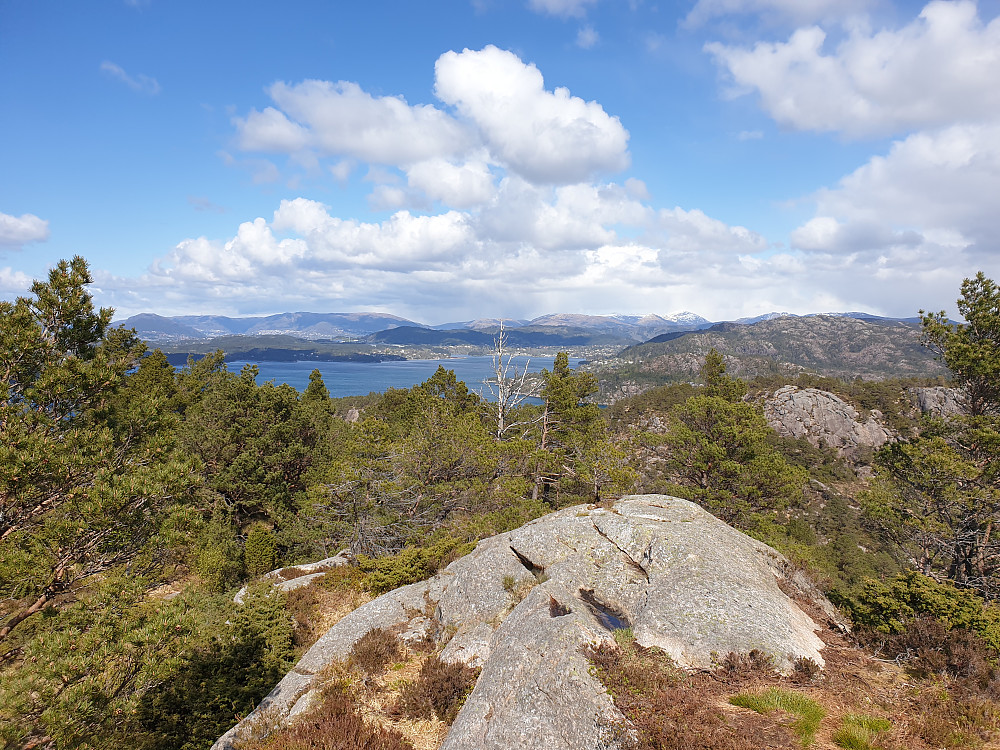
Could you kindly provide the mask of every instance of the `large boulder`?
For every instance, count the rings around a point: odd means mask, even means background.
[[[333,661],[342,660],[361,637],[375,627],[394,628],[406,638],[435,637],[442,646],[441,659],[482,666],[481,676],[445,739],[444,750],[499,750],[514,747],[545,747],[549,750],[620,747],[623,719],[580,651],[584,645],[609,639],[616,628],[631,627],[639,644],[663,648],[683,668],[709,668],[729,652],[763,651],[771,655],[779,669],[790,670],[798,658],[824,665],[817,625],[795,602],[804,599],[834,617],[833,608],[775,550],[729,527],[693,503],[666,495],[624,497],[611,507],[579,506],[553,513],[516,530],[484,540],[471,552],[428,581],[400,588],[365,604],[330,628],[251,715],[214,744],[213,750],[231,749],[252,721],[284,722],[308,709],[317,700],[321,670]],[[522,600],[511,593],[528,589]]]
[[[781,435],[805,439],[815,446],[824,446],[835,450],[842,455],[853,458],[864,448],[878,448],[893,439],[893,433],[880,422],[881,413],[875,410],[864,421],[857,409],[834,394],[813,388],[805,388],[789,385],[779,389],[764,400],[764,414],[772,428]]]
[[[966,413],[963,390],[954,388],[941,386],[933,386],[931,387],[918,387],[910,388],[909,391],[913,397],[920,412],[934,417],[945,418],[953,417]]]

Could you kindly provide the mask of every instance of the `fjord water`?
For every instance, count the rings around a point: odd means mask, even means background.
[[[454,371],[458,379],[464,381],[470,390],[490,399],[491,394],[483,382],[493,376],[492,358],[488,356],[471,356],[441,359],[375,362],[371,363],[300,361],[295,362],[243,361],[226,362],[229,371],[238,372],[247,364],[257,365],[259,371],[257,383],[273,380],[277,384],[286,383],[303,392],[308,385],[310,373],[315,369],[319,370],[332,397],[366,395],[371,392],[383,392],[389,388],[409,388],[430,379],[440,365]],[[553,357],[515,357],[514,363],[521,371],[527,361],[529,371],[536,372],[553,366]],[[574,368],[581,360],[571,357],[570,364]]]

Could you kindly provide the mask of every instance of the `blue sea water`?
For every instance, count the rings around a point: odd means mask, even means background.
[[[277,384],[286,383],[303,392],[308,385],[310,373],[315,369],[319,370],[332,397],[363,395],[373,392],[383,392],[389,388],[410,388],[432,377],[439,365],[454,371],[457,378],[465,382],[469,389],[489,399],[490,391],[484,384],[485,380],[493,375],[491,356],[471,356],[444,359],[393,361],[372,363],[300,361],[296,362],[240,361],[227,362],[227,369],[237,373],[247,364],[257,365],[259,371],[257,383],[273,380]],[[553,366],[553,357],[516,357],[513,362],[521,371],[527,361],[529,371],[536,372]],[[571,357],[570,364],[574,368],[581,360]]]

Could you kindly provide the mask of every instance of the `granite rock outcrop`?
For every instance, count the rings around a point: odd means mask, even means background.
[[[497,750],[518,747],[575,750],[618,747],[626,721],[590,670],[581,648],[612,638],[616,628],[630,627],[640,645],[661,647],[683,668],[707,668],[730,652],[764,651],[786,672],[801,658],[824,664],[818,625],[796,602],[806,601],[835,621],[834,609],[778,552],[723,523],[693,503],[664,495],[624,497],[610,507],[576,506],[547,515],[516,530],[481,541],[472,553],[454,562],[431,579],[394,590],[354,610],[325,633],[252,714],[216,742],[212,750],[231,750],[254,721],[288,722],[317,704],[325,665],[344,659],[358,640],[375,627],[394,629],[402,640],[431,638],[441,646],[440,658],[482,667],[480,677],[445,739],[443,750]],[[523,599],[511,595],[517,589],[528,592]]]
[[[855,407],[834,394],[820,390],[789,385],[780,388],[764,400],[763,405],[765,417],[773,429],[781,435],[808,440],[812,445],[828,447],[849,458],[856,458],[861,449],[877,448],[894,439],[893,433],[881,422],[882,413],[875,409],[864,419]]]

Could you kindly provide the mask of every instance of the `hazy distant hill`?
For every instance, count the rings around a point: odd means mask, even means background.
[[[507,329],[507,341],[510,347],[541,347],[623,346],[629,342],[629,338],[581,328],[532,326]],[[437,330],[429,328],[401,326],[396,328],[376,333],[370,339],[375,343],[417,346],[445,346],[468,345],[492,348],[497,329],[474,330],[468,329]]]
[[[135,329],[139,337],[148,341],[163,341],[201,338],[202,334],[198,330],[175,319],[148,313],[133,316],[122,322],[126,327]]]
[[[259,317],[230,318],[225,316],[199,315],[164,317],[152,314],[136,315],[121,322],[127,327],[134,327],[142,338],[149,341],[172,341],[232,335],[290,335],[306,339],[316,339],[361,336],[402,325],[419,325],[411,321],[397,316],[381,313],[323,313],[295,312]]]
[[[380,313],[320,313],[296,312],[265,316],[236,318],[212,315],[191,315],[167,317],[149,313],[137,315],[120,322],[127,327],[134,327],[145,340],[153,342],[169,342],[235,335],[290,335],[310,340],[368,336],[399,327],[406,327],[437,331],[487,332],[490,340],[500,323],[499,319],[489,318],[427,326],[397,316]],[[665,316],[650,314],[642,316],[617,315],[599,316],[566,313],[545,315],[530,321],[504,319],[504,326],[510,331],[527,328],[536,331],[547,331],[557,337],[569,337],[579,344],[582,336],[596,337],[597,343],[645,341],[661,333],[683,330],[694,330],[712,325],[710,321],[693,313],[684,312]],[[433,344],[444,339],[435,336],[411,334],[415,341],[420,338],[420,343]],[[478,342],[480,338],[459,336],[456,340],[466,343]],[[404,343],[397,338],[383,339],[388,343]],[[559,329],[560,333],[553,333],[551,329]]]
[[[293,312],[266,316],[237,318],[211,315],[192,315],[168,317],[148,313],[137,315],[122,321],[128,327],[134,327],[142,338],[153,343],[192,341],[223,336],[262,336],[285,335],[307,340],[368,339],[381,343],[438,346],[453,344],[490,346],[500,320],[490,318],[428,326],[393,315],[381,313],[326,313]],[[504,326],[511,335],[520,332],[511,342],[514,346],[559,346],[626,345],[631,342],[663,342],[688,332],[710,328],[714,324],[697,314],[685,311],[668,315],[610,315],[604,316],[567,313],[548,314],[531,320],[504,320]],[[736,323],[747,324],[777,320],[802,320],[806,318],[786,313],[770,313],[754,318],[741,319]],[[866,313],[832,313],[830,317],[895,323],[892,319],[879,318]],[[400,328],[408,329],[394,334],[389,332]]]
[[[669,380],[694,380],[706,354],[713,348],[724,354],[730,374],[745,377],[777,371],[791,374],[806,371],[835,377],[877,379],[888,377],[933,376],[944,373],[945,369],[920,342],[919,327],[913,323],[870,316],[863,319],[849,316],[818,315],[805,317],[783,316],[751,324],[722,323],[701,331],[664,334],[646,343],[626,348],[608,365],[616,370],[615,379],[632,379],[639,383]]]
[[[596,316],[564,313],[542,316],[531,321],[529,325],[533,327],[557,327],[585,329],[637,341],[644,341],[663,333],[695,330],[712,326],[711,321],[688,311],[667,316],[652,314],[641,316],[618,315],[608,316]]]

